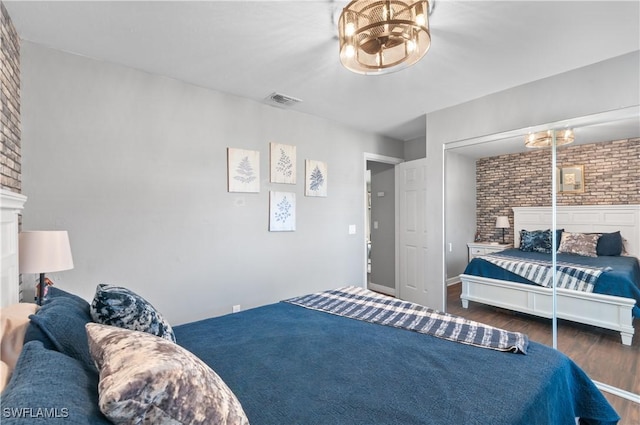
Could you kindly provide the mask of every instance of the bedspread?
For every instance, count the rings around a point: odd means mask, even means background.
[[[583,423],[595,425],[614,424],[619,419],[606,400],[580,368],[563,354],[541,344],[530,342],[527,356],[513,355],[464,344],[460,344],[419,333],[342,317],[285,303],[278,303],[237,313],[174,327],[177,342],[209,364],[224,380],[238,397],[252,425],[461,425],[575,425],[575,417],[585,418]]]

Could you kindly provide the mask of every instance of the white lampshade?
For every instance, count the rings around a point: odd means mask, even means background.
[[[19,273],[47,273],[71,269],[74,268],[68,235],[68,231],[26,231],[19,234]]]
[[[509,220],[507,216],[498,216],[496,222],[496,228],[508,228],[510,227]]]

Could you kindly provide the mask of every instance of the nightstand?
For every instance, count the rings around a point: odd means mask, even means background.
[[[509,248],[513,248],[513,244],[502,244],[486,242],[475,242],[473,243],[468,243],[468,261],[470,261],[475,257],[497,252]]]

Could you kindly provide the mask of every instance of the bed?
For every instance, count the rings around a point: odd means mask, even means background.
[[[586,374],[564,354],[527,339],[526,335],[499,330],[359,288],[347,287],[299,297],[242,312],[171,327],[146,300],[126,288],[102,284],[91,303],[57,288],[51,288],[42,307],[29,318],[22,349],[10,381],[1,396],[3,424],[33,423],[35,418],[47,418],[47,423],[82,424],[109,424],[106,415],[116,423],[160,423],[283,425],[288,424],[403,425],[420,424],[565,425],[585,424],[615,424],[620,419]]]
[[[558,318],[595,326],[620,332],[623,345],[631,345],[634,332],[633,319],[640,316],[640,275],[638,269],[638,258],[640,254],[640,205],[616,205],[610,206],[557,206],[556,229],[562,229],[566,232],[595,233],[605,234],[619,232],[625,242],[626,258],[604,257],[595,259],[599,266],[610,266],[614,269],[601,273],[592,293],[556,287],[557,299],[556,313]],[[462,284],[461,300],[465,309],[471,301],[547,318],[552,318],[552,288],[533,284],[529,281],[506,271],[493,267],[481,258],[474,258],[460,277]],[[520,231],[550,229],[552,220],[551,207],[515,207],[514,212],[514,247],[520,247]],[[558,261],[594,265],[594,259],[569,254],[559,257]],[[625,277],[618,273],[621,264],[631,270]]]

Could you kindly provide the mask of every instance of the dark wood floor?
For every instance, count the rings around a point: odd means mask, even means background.
[[[634,325],[636,331],[632,346],[622,346],[619,333],[576,323],[558,320],[558,349],[568,355],[594,380],[611,385],[636,394],[640,394],[640,320],[635,320]],[[461,283],[448,286],[448,312],[504,329],[526,333],[532,340],[552,347],[551,320],[544,319],[471,302],[468,309],[462,308],[460,299]],[[640,425],[640,404],[603,392],[605,396],[621,417],[620,425]]]

